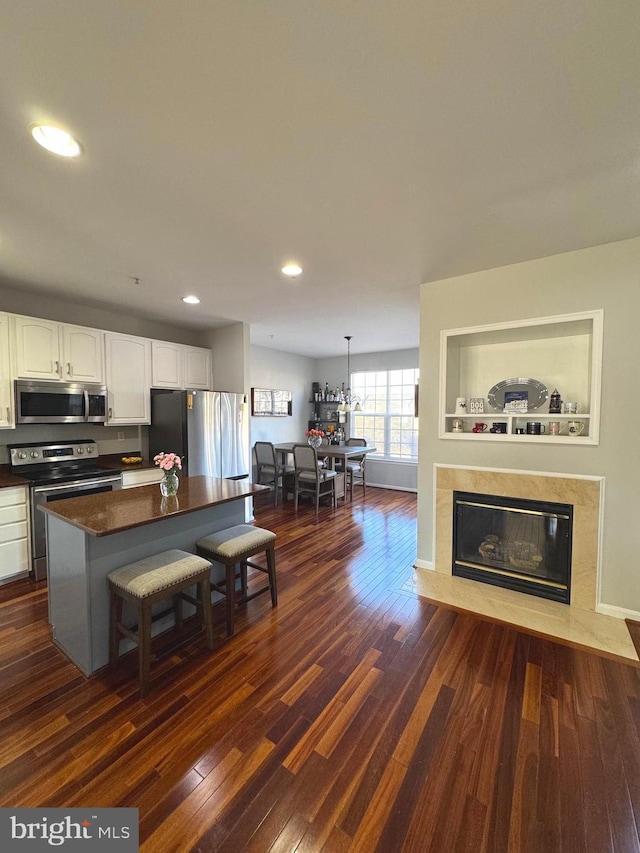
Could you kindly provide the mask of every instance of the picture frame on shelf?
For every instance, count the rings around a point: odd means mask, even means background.
[[[524,414],[528,413],[529,398],[528,391],[524,390],[520,390],[516,391],[504,391],[504,405],[503,412],[511,414]]]
[[[485,414],[484,398],[470,398],[469,403],[469,410],[470,414]]]

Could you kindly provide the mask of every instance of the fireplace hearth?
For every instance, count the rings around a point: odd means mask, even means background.
[[[457,491],[453,491],[453,550],[452,571],[455,575],[569,604],[570,596],[573,505]]]

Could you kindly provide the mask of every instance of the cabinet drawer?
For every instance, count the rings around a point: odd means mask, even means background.
[[[163,477],[163,473],[158,468],[134,471],[122,471],[122,488],[125,489],[155,483],[159,483]]]
[[[0,581],[15,575],[29,571],[30,567],[29,562],[29,545],[27,539],[24,539],[0,544]]]
[[[22,521],[26,520],[27,516],[27,508],[25,503],[11,506],[0,507],[0,526]]]
[[[28,532],[27,521],[20,521],[15,523],[0,525],[0,544],[21,539],[26,539]]]
[[[0,507],[4,507],[16,504],[26,504],[26,487],[21,486],[0,489]]]

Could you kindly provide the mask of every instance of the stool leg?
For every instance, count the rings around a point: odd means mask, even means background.
[[[227,635],[231,637],[234,633],[235,601],[235,588],[236,568],[235,564],[226,565],[226,609]]]
[[[208,574],[203,579],[199,585],[199,589],[201,598],[202,614],[203,626],[206,636],[208,649],[212,650],[214,643],[213,616],[212,616],[210,580]]]
[[[174,615],[175,621],[175,626],[178,631],[182,630],[183,624],[182,597],[179,594],[173,596]]]
[[[272,607],[277,607],[277,586],[276,577],[275,554],[275,549],[273,545],[266,550],[268,573],[270,587],[270,591],[272,603]]]
[[[112,585],[110,588],[110,647],[109,662],[112,669],[115,665],[119,656],[119,632],[116,624],[122,620],[123,600],[116,592]]]
[[[141,696],[146,696],[149,690],[150,672],[151,621],[151,608],[143,600],[139,607],[138,643],[139,663],[139,672],[140,692]]]
[[[240,570],[241,592],[242,596],[247,596],[247,564],[243,561],[240,565]]]

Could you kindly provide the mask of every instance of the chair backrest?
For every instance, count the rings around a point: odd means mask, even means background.
[[[346,440],[346,446],[359,446],[366,447],[367,443],[366,439],[362,438],[352,437]]]
[[[317,452],[315,448],[307,444],[294,444],[293,448],[294,464],[296,472],[301,471],[311,471],[317,474],[318,468]]]
[[[265,465],[276,467],[276,457],[274,445],[270,442],[261,441],[257,441],[254,446],[256,461],[258,467]]]

